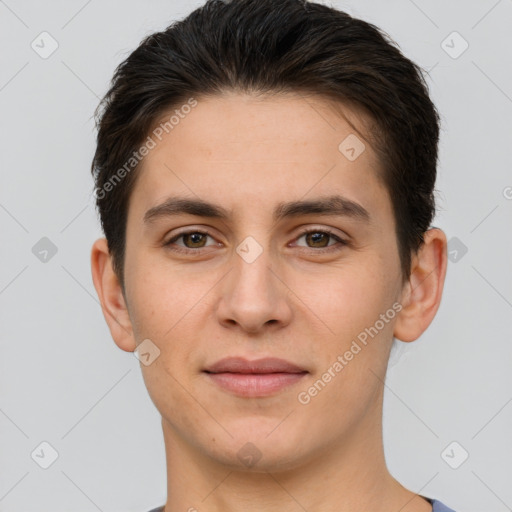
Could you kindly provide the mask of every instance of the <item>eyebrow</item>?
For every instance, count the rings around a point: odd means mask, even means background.
[[[360,204],[339,195],[332,195],[327,197],[305,201],[295,201],[278,204],[273,213],[274,222],[289,218],[307,215],[343,216],[368,223],[372,221],[368,211]],[[181,197],[170,197],[160,204],[149,209],[145,214],[143,220],[145,224],[149,224],[158,219],[181,214],[188,214],[201,217],[218,219],[226,221],[232,216],[232,212],[219,205],[211,203],[201,199],[193,199]]]

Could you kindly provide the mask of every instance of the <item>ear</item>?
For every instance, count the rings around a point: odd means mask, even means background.
[[[122,289],[119,281],[113,269],[111,256],[108,249],[107,240],[103,238],[97,240],[93,245],[91,253],[91,266],[93,282],[100,301],[102,310],[106,321],[110,330],[112,337],[119,348],[128,352],[133,352],[136,347],[131,322]]]
[[[440,305],[446,272],[447,264],[447,244],[446,237],[443,231],[437,228],[431,228],[424,234],[424,242],[413,258],[411,265],[411,275],[403,290],[401,303],[402,307],[395,324],[394,336],[401,341],[408,342],[416,340],[427,329],[434,317]]]

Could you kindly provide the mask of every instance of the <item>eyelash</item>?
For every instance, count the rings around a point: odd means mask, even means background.
[[[300,233],[296,240],[297,240],[311,233],[318,233],[325,234],[335,239],[341,247],[336,247],[336,244],[322,248],[304,247],[302,248],[318,253],[318,252],[323,253],[330,252],[334,250],[339,250],[344,246],[348,246],[349,242],[343,239],[328,229],[320,229],[310,228]],[[178,253],[191,254],[199,254],[201,249],[204,249],[204,247],[193,249],[178,246],[172,247],[172,244],[184,236],[192,234],[198,234],[213,237],[209,232],[196,229],[194,230],[186,231],[182,232],[163,244],[167,248]]]

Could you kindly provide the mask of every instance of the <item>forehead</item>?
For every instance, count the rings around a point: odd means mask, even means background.
[[[197,99],[197,104],[161,130],[160,139],[151,134],[156,144],[142,162],[134,192],[148,209],[171,193],[213,197],[219,202],[228,202],[230,207],[250,201],[262,204],[266,201],[300,198],[312,192],[315,196],[331,194],[334,188],[359,202],[376,203],[384,191],[378,178],[379,166],[374,152],[364,138],[367,124],[362,114],[344,105],[337,105],[323,97],[286,94],[270,96],[225,93],[217,96]],[[163,127],[179,106],[163,116],[155,126]]]
[[[319,158],[329,146],[337,155],[339,144],[350,132],[364,140],[364,123],[367,119],[362,113],[352,108],[316,95],[305,95],[298,93],[263,94],[259,95],[225,92],[218,95],[199,98],[196,105],[189,113],[178,118],[174,116],[176,125],[165,128],[165,122],[170,118],[167,112],[158,122],[165,130],[163,136],[169,148],[192,143],[196,153],[188,157],[206,154],[218,160],[235,156],[243,158],[255,158],[259,161],[273,160],[279,155],[285,156],[288,160],[292,158],[288,151],[292,148],[300,154],[308,154],[312,158]],[[262,147],[265,151],[271,150],[271,154],[261,152]],[[356,133],[361,129],[363,133]],[[167,137],[171,133],[175,136]]]

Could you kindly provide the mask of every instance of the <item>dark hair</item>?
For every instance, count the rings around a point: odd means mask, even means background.
[[[190,102],[192,97],[206,97],[227,91],[274,94],[292,92],[318,95],[337,101],[339,105],[353,105],[367,114],[374,125],[370,134],[381,166],[382,180],[388,190],[393,207],[401,265],[404,280],[410,276],[412,253],[418,250],[435,214],[434,190],[438,154],[439,116],[430,98],[422,70],[403,55],[389,36],[374,25],[327,6],[303,0],[210,0],[183,20],[172,23],[165,31],[149,35],[116,69],[109,90],[96,110],[97,146],[92,165],[98,210],[116,273],[124,289],[123,270],[127,214],[138,165],[138,151],[159,119],[172,108]]]

